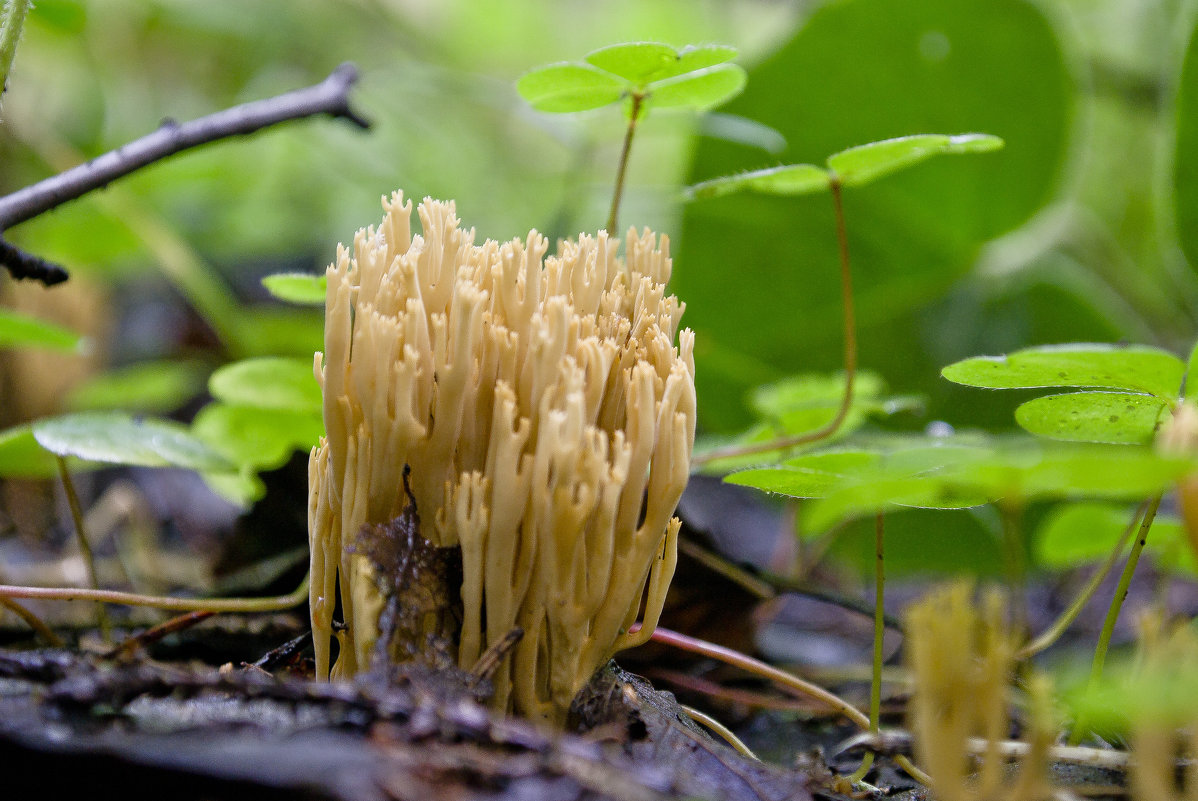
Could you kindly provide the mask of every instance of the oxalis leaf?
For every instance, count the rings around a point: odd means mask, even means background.
[[[621,77],[637,88],[644,88],[648,83],[700,70],[730,61],[738,54],[735,48],[723,45],[690,45],[679,51],[668,45],[656,42],[633,42],[616,44],[596,50],[586,56],[586,62]]]
[[[230,404],[319,414],[322,407],[321,390],[314,377],[311,362],[296,358],[276,357],[260,357],[236,362],[222,367],[213,373],[209,380],[209,390],[214,397]]]
[[[841,151],[828,158],[826,169],[810,164],[786,165],[717,178],[696,184],[684,190],[683,197],[688,200],[718,197],[742,191],[753,191],[765,194],[796,196],[827,190],[834,178],[845,186],[862,185],[940,154],[989,152],[1003,147],[1003,140],[990,134],[971,134],[958,135],[922,134],[875,142]]]
[[[960,135],[926,134],[908,136],[874,142],[858,146],[836,153],[827,159],[828,167],[837,174],[842,185],[853,186],[864,184],[941,154],[990,152],[1001,148],[1005,145],[1001,138],[986,134],[969,133]]]
[[[535,109],[548,112],[575,112],[600,108],[616,101],[622,96],[627,85],[613,74],[589,65],[570,63],[558,63],[532,70],[517,80],[517,90]]]
[[[586,62],[639,86],[666,74],[667,70],[679,60],[679,55],[673,47],[662,43],[652,42],[631,42],[611,45],[591,52],[585,58]]]
[[[591,52],[584,63],[569,62],[554,64],[532,70],[517,81],[517,90],[535,109],[550,112],[574,112],[598,108],[623,98],[641,98],[645,102],[639,107],[638,118],[649,107],[707,109],[724,102],[740,92],[745,84],[746,73],[740,66],[727,63],[737,54],[734,48],[718,45],[689,46],[680,51],[659,42],[634,42],[616,44]]]
[[[795,498],[821,498],[875,470],[882,461],[881,453],[862,450],[836,450],[810,454],[790,460],[778,467],[748,469],[728,475],[723,481],[732,484],[750,487]]]
[[[1094,445],[1053,445],[1047,448],[1035,441],[980,443],[914,439],[899,442],[877,452],[840,451],[840,455],[811,454],[795,458],[780,466],[746,471],[728,476],[727,481],[793,496],[817,499],[808,507],[803,521],[811,531],[824,531],[849,520],[903,507],[957,509],[1003,498],[1016,502],[1077,497],[1139,499],[1160,491],[1196,468],[1195,459],[1162,457],[1150,447]]]
[[[1168,408],[1168,402],[1150,395],[1131,393],[1099,392],[1078,392],[1041,397],[1024,403],[1016,409],[1015,417],[1018,424],[1031,433],[1056,439],[1070,441],[1108,443],[1146,443],[1152,440],[1162,413]]]
[[[159,467],[171,466],[203,471],[230,471],[234,466],[220,454],[194,436],[183,426],[169,421],[153,419],[137,419],[118,412],[85,412],[65,415],[40,421],[33,425],[33,436],[42,447],[58,456],[74,456],[84,460],[136,466]]]
[[[1004,356],[971,358],[949,365],[942,370],[942,376],[951,382],[982,388],[1090,387],[1127,390],[1152,395],[1171,403],[1177,398],[1185,368],[1181,360],[1167,351],[1147,346],[1125,346],[1102,344],[1069,344],[1024,349]]]
[[[0,309],[0,348],[15,347],[40,347],[63,351],[78,349],[84,340],[77,334],[64,327],[6,309]]]
[[[302,305],[325,305],[328,278],[323,274],[318,275],[294,272],[276,274],[264,277],[262,281],[263,286],[275,297],[281,300]]]

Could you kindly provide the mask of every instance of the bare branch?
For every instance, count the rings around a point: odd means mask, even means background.
[[[0,232],[68,202],[148,165],[184,150],[232,136],[247,135],[281,122],[323,114],[346,119],[362,128],[368,128],[370,123],[349,106],[349,90],[359,77],[354,64],[346,63],[339,66],[321,83],[273,97],[240,105],[182,124],[169,120],[164,121],[156,131],[76,167],[0,198]]]
[[[0,265],[7,269],[14,279],[30,279],[39,281],[47,287],[67,281],[69,274],[64,268],[21,250],[0,237]]]

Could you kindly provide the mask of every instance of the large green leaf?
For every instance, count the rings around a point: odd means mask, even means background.
[[[625,91],[625,85],[615,74],[587,65],[571,63],[561,63],[534,69],[517,80],[517,91],[536,109],[548,112],[572,112],[588,110],[602,107],[618,100]]]
[[[78,334],[62,326],[6,309],[0,308],[0,349],[12,347],[37,347],[66,351],[78,348],[82,340]]]
[[[942,370],[943,377],[956,383],[986,388],[1090,387],[1120,389],[1150,394],[1170,402],[1178,397],[1185,368],[1181,360],[1167,351],[1145,346],[1126,346],[1095,344],[1070,344],[1023,349],[1004,356],[972,358],[950,365]]]
[[[1038,435],[1069,441],[1110,443],[1147,443],[1153,439],[1161,413],[1169,407],[1166,402],[1151,395],[1108,392],[1079,392],[1067,394],[1046,396],[1026,402],[1018,407],[1015,414],[1016,420],[1025,430]]]
[[[1004,144],[1000,138],[984,134],[965,134],[955,135],[933,134],[917,134],[860,145],[838,152],[827,159],[828,168],[834,171],[844,186],[853,186],[865,184],[889,174],[924,161],[936,155],[955,153],[983,153],[1000,149]]]
[[[82,412],[42,420],[32,425],[33,436],[42,447],[59,456],[72,456],[89,461],[149,467],[176,467],[215,472],[232,470],[233,466],[226,458],[190,433],[186,427],[170,421],[154,419],[136,419],[126,414],[115,412]]]
[[[720,109],[774,127],[789,142],[786,152],[768,157],[725,141],[704,139],[697,144],[689,183],[769,167],[778,162],[817,164],[849,145],[928,131],[987,131],[1007,141],[1005,149],[983,158],[942,158],[844,195],[857,296],[863,362],[881,371],[894,386],[909,391],[917,382],[903,379],[940,368],[943,345],[933,324],[938,313],[924,309],[969,271],[983,243],[1022,224],[1053,195],[1066,149],[1074,88],[1051,24],[1034,4],[1019,0],[980,0],[966,4],[950,0],[846,0],[821,4],[797,34],[751,72],[744,92]],[[840,364],[842,348],[835,226],[830,199],[822,195],[792,199],[745,193],[686,206],[672,284],[687,304],[687,324],[695,329],[701,417],[708,430],[731,430],[746,425],[745,389],[790,372],[833,369]]]
[[[319,414],[322,407],[320,387],[316,382],[311,361],[281,357],[258,357],[228,364],[215,371],[209,379],[209,389],[214,397],[229,404]]]

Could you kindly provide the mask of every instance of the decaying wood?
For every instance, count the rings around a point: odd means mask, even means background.
[[[581,694],[575,717],[577,732],[557,733],[489,712],[452,676],[423,666],[400,666],[400,675],[385,683],[366,676],[356,682],[317,682],[291,677],[274,677],[259,669],[223,670],[164,664],[141,659],[114,661],[59,650],[0,651],[0,763],[6,766],[5,787],[11,797],[81,797],[107,785],[126,799],[256,798],[388,800],[555,798],[642,801],[679,797],[737,799],[810,799],[804,777],[747,760],[686,723],[673,699],[611,665]]]

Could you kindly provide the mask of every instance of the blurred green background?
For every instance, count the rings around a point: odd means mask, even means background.
[[[1195,3],[1181,0],[840,0],[832,3],[759,0],[177,0],[40,0],[30,17],[5,96],[0,134],[0,189],[7,192],[151,131],[163,117],[186,119],[318,81],[340,62],[353,60],[363,73],[355,105],[376,124],[368,134],[331,119],[301,122],[183,154],[7,233],[18,245],[68,266],[118,305],[100,354],[111,364],[187,356],[206,347],[225,354],[310,353],[319,341],[319,314],[270,304],[257,279],[282,268],[318,272],[357,228],[378,221],[380,196],[393,190],[457,200],[459,215],[482,236],[507,240],[534,227],[556,238],[603,225],[624,122],[614,107],[580,115],[539,115],[518,98],[513,81],[527,69],[624,40],[737,45],[750,79],[743,95],[709,115],[653,113],[640,129],[631,162],[621,225],[649,225],[672,236],[676,291],[689,307],[684,321],[696,330],[701,429],[710,434],[734,433],[753,421],[747,402],[752,388],[793,373],[837,369],[842,347],[833,219],[827,197],[783,198],[744,196],[681,205],[679,187],[737,170],[823,160],[832,152],[876,139],[915,133],[980,131],[1002,136],[1008,147],[999,153],[939,160],[845,193],[857,293],[863,366],[881,375],[895,392],[924,395],[926,415],[899,418],[897,425],[918,428],[937,418],[956,426],[1014,427],[1011,411],[1026,396],[958,388],[938,378],[939,367],[963,357],[1053,342],[1130,340],[1188,353],[1198,321],[1198,50]],[[148,313],[130,298],[161,291],[196,307],[199,331],[126,318]]]

